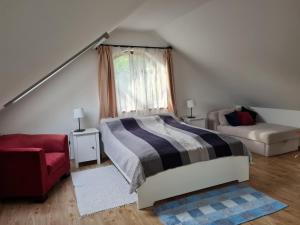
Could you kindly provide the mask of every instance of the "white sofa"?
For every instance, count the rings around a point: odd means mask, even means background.
[[[267,123],[259,122],[255,125],[247,126],[238,126],[234,127],[225,122],[224,114],[234,110],[232,109],[221,110],[208,113],[208,128],[234,137],[242,141],[250,151],[261,155],[268,156],[278,155],[281,154],[297,150],[299,145],[299,139],[300,129],[298,128]]]

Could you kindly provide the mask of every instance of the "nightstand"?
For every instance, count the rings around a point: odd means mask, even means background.
[[[205,117],[195,116],[195,118],[191,118],[185,117],[182,118],[185,123],[195,126],[202,128],[207,128],[207,119]]]
[[[72,132],[74,151],[76,168],[80,167],[79,166],[79,163],[88,161],[97,160],[97,164],[100,164],[100,155],[99,134],[99,130],[95,128],[89,128],[82,132]]]

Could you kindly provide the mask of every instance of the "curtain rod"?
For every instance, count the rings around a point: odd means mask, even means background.
[[[162,47],[158,47],[144,46],[140,46],[124,45],[108,44],[102,44],[100,45],[105,46],[120,47],[135,48],[145,48],[160,49],[172,49],[172,46]]]

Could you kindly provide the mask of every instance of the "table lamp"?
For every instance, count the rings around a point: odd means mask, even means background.
[[[189,118],[195,118],[192,114],[192,110],[195,105],[195,104],[194,100],[190,99],[188,100],[187,101],[187,108],[190,108],[191,112],[190,116],[187,117]]]
[[[75,110],[74,108],[73,115],[74,119],[78,119],[79,128],[76,130],[74,131],[77,132],[81,132],[85,131],[85,129],[81,129],[80,124],[80,119],[83,118],[84,118],[84,112],[83,108],[76,108]]]

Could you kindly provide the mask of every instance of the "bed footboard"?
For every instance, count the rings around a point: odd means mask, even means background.
[[[249,180],[249,156],[234,156],[232,157],[227,157],[201,162],[199,162],[165,171],[153,176],[149,177],[143,185],[137,189],[137,193],[138,197],[137,204],[138,209],[146,208],[154,205],[155,202],[164,199],[187,193],[206,188],[233,181],[243,182],[244,181]]]

